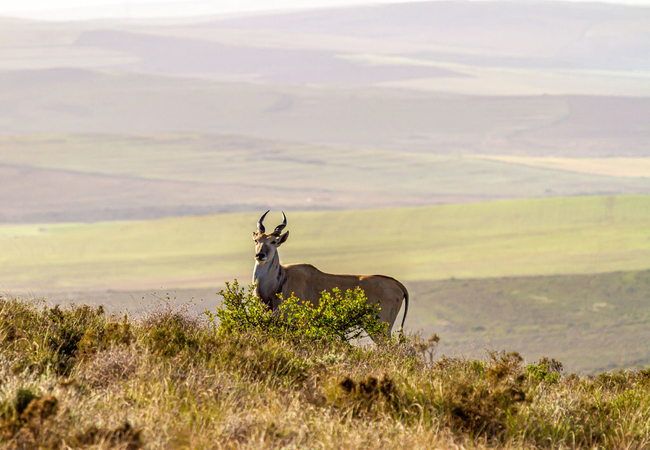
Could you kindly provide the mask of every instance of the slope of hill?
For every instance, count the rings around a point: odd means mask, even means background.
[[[11,135],[0,139],[0,222],[16,223],[127,220],[240,211],[259,211],[269,207],[293,210],[372,208],[473,202],[513,198],[549,197],[602,194],[650,194],[650,185],[647,180],[576,173],[510,164],[511,158],[493,161],[470,156],[399,152],[367,148],[363,149],[248,138],[238,136],[179,133],[115,135],[95,134],[65,134]],[[594,160],[570,159],[565,161],[572,169],[590,171]]]
[[[284,33],[332,36],[351,36],[383,41],[395,41],[416,47],[433,46],[433,51],[415,54],[435,60],[494,66],[587,68],[611,70],[650,70],[650,41],[647,33],[650,16],[650,8],[608,4],[539,1],[527,2],[456,2],[442,1],[398,4],[262,15],[258,17],[219,20],[212,23],[215,28],[229,27],[243,29],[251,28],[280,30]]]
[[[426,307],[413,303],[424,327],[435,324],[459,350],[489,338],[502,347],[524,339],[529,355],[552,347],[577,367],[592,370],[645,363],[642,344],[616,359],[645,330],[647,319],[635,305],[646,300],[637,290],[646,289],[650,246],[647,164],[650,157],[650,8],[589,3],[499,2],[431,2],[258,15],[246,17],[64,23],[0,20],[0,221],[13,224],[0,227],[0,287],[13,293],[28,292],[61,298],[123,299],[134,309],[151,289],[187,288],[181,296],[210,294],[223,279],[249,278],[252,263],[249,233],[260,212],[270,207],[289,210],[292,238],[282,251],[286,262],[309,261],[328,271],[389,273],[405,280]],[[467,321],[450,311],[453,298],[462,299]],[[576,196],[533,201],[469,203],[501,199]],[[601,349],[602,361],[575,356]],[[588,329],[589,319],[600,325],[601,335]],[[483,319],[475,309],[487,310],[495,322]],[[539,344],[546,334],[554,339],[551,347]],[[118,220],[186,216],[136,222]],[[554,276],[524,280],[508,276]],[[546,167],[552,155],[560,167]],[[465,278],[460,289],[450,278]],[[582,298],[592,289],[599,290],[591,299]],[[516,311],[522,322],[502,311]],[[573,326],[557,321],[564,314]],[[444,207],[420,206],[456,202]]]
[[[220,83],[204,80],[137,74],[117,74],[71,69],[0,73],[0,84],[6,87],[0,94],[0,133],[105,133],[178,132],[231,133],[249,137],[347,145],[435,153],[513,153],[529,155],[598,156],[647,156],[650,132],[643,118],[650,116],[650,97],[628,98],[540,96],[530,97],[472,97],[377,88],[333,89]]]
[[[459,152],[578,156],[647,156],[649,132],[645,118],[649,116],[649,9],[626,6],[548,2],[429,2],[263,15],[236,19],[127,22],[114,21],[52,24],[24,21],[0,22],[0,84],[0,133],[63,132],[94,132],[111,133],[188,131],[230,133],[251,137],[428,152]]]
[[[271,82],[286,84],[361,85],[415,78],[448,77],[465,76],[447,69],[434,67],[385,65],[379,67],[356,63],[355,61],[339,58],[337,53],[319,50],[279,49],[248,46],[234,46],[206,40],[196,40],[112,30],[84,31],[74,45],[108,50],[133,55],[135,62],[125,67],[131,70],[159,74],[212,75],[220,78],[247,79],[252,81]]]
[[[589,274],[410,281],[404,281],[410,295],[410,304],[405,327],[410,332],[436,333],[441,337],[436,356],[483,357],[488,351],[515,350],[530,362],[545,356],[560,359],[568,371],[591,374],[622,369],[644,368],[650,365],[649,330],[650,318],[646,306],[650,300],[650,270]],[[118,312],[126,310],[138,317],[162,306],[182,308],[199,313],[220,304],[221,298],[214,287],[171,289],[159,286],[149,290],[71,291],[64,292],[42,291],[50,302],[102,305],[108,310]],[[402,318],[403,308],[397,319]],[[241,278],[243,284],[249,278]]]
[[[552,356],[564,362],[569,370],[596,373],[630,367],[643,368],[650,364],[649,328],[650,316],[646,307],[650,299],[650,270],[582,275],[559,275],[543,277],[515,277],[483,279],[448,280],[429,282],[413,282],[408,285],[413,300],[409,313],[409,329],[423,329],[425,333],[435,332],[441,336],[439,352],[443,354],[457,354],[478,357],[487,350],[516,349],[531,360],[546,356]],[[202,298],[214,299],[205,292]]]

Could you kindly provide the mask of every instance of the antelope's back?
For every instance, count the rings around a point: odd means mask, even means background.
[[[359,287],[363,290],[370,301],[381,301],[386,297],[402,299],[404,289],[400,282],[390,277],[382,275],[373,275],[363,276],[344,274],[331,274],[323,272],[310,264],[295,264],[285,266],[287,278],[283,291],[285,298],[293,293],[297,298],[316,304],[323,291],[330,291],[335,288],[339,288],[342,292]]]

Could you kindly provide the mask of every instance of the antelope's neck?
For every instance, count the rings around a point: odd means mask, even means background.
[[[277,294],[281,293],[284,282],[286,278],[284,270],[280,262],[278,253],[276,251],[273,259],[261,265],[256,261],[253,276],[253,282],[257,282],[257,295],[272,308],[276,302]]]

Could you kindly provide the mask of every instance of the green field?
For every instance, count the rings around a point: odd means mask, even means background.
[[[612,196],[510,201],[414,208],[356,211],[288,212],[290,238],[280,251],[285,263],[311,262],[326,272],[383,273],[407,280],[438,280],[453,277],[459,278],[586,273],[647,269],[650,263],[650,196]],[[39,290],[137,289],[217,286],[220,281],[235,278],[248,279],[253,266],[251,235],[259,214],[239,213],[208,216],[162,219],[157,221],[5,226],[0,228],[3,251],[0,258],[1,285],[8,291]],[[269,217],[269,222],[279,219],[277,212]]]

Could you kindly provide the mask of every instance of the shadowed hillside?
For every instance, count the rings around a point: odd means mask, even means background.
[[[245,18],[215,21],[212,25],[216,28],[227,27],[243,29],[250,28],[280,30],[284,33],[333,36],[351,36],[423,48],[430,47],[430,51],[394,51],[390,53],[408,54],[435,61],[467,63],[486,66],[622,70],[650,70],[650,42],[647,34],[650,12],[647,8],[604,4],[586,4],[563,2],[447,2],[443,1],[400,4],[303,12],[270,14],[256,18]]]

